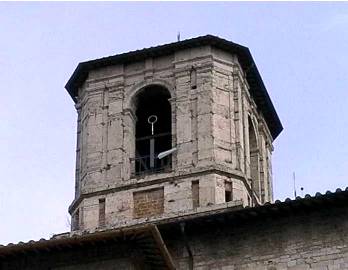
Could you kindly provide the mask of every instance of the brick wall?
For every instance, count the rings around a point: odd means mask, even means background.
[[[163,188],[158,188],[160,189],[154,189],[143,191],[133,193],[134,209],[133,214],[135,218],[155,216],[156,215],[162,214],[164,209],[164,192]]]

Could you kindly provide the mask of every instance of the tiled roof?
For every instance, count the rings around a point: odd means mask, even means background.
[[[27,243],[19,242],[17,245],[9,244],[5,247],[0,248],[0,259],[13,255],[32,255],[33,253],[37,254],[41,252],[55,252],[63,250],[68,250],[72,248],[89,247],[94,247],[99,244],[105,245],[126,242],[131,242],[144,252],[144,264],[150,269],[156,270],[163,269],[173,270],[175,269],[173,261],[170,255],[158,229],[154,224],[143,224],[132,228],[128,228],[112,230],[107,230],[100,232],[69,237],[62,235],[58,238],[48,240],[42,239],[38,241],[30,241]]]
[[[250,87],[250,93],[253,97],[258,107],[262,111],[273,138],[275,139],[283,129],[281,122],[270,99],[258,69],[248,48],[233,42],[211,35],[207,35],[176,42],[129,52],[102,58],[79,63],[77,67],[68,81],[65,87],[72,98],[76,102],[77,93],[79,88],[87,78],[89,71],[100,68],[112,65],[137,61],[143,60],[149,57],[156,57],[171,54],[176,51],[180,50],[209,45],[228,52],[232,54],[236,54],[243,69]]]

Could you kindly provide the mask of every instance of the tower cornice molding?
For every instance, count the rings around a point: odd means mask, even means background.
[[[117,192],[122,191],[133,189],[137,189],[140,187],[146,187],[150,188],[155,185],[176,181],[187,178],[196,178],[200,176],[204,176],[208,174],[215,174],[235,179],[243,182],[244,186],[250,189],[248,182],[248,177],[242,171],[231,169],[226,166],[222,165],[210,165],[212,166],[200,167],[196,168],[193,170],[185,172],[180,172],[180,174],[176,174],[175,172],[159,174],[155,175],[151,175],[144,179],[133,178],[127,181],[122,182],[122,184],[115,185],[114,187],[106,189],[93,191],[94,192],[89,191],[84,193],[82,191],[79,196],[79,197],[74,200],[69,207],[69,213],[72,214],[84,198],[89,198],[99,196],[103,196]]]

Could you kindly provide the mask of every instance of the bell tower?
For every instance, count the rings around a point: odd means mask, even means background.
[[[69,209],[72,219],[72,231],[105,229],[125,226],[234,206],[253,206],[273,201],[271,163],[272,143],[283,129],[248,48],[214,36],[210,35],[80,63],[65,87],[75,103],[77,114],[77,140],[75,198]]]

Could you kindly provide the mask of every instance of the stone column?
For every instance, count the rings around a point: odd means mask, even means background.
[[[109,168],[107,171],[107,180],[109,185],[120,184],[122,180],[122,176],[123,158],[124,153],[123,142],[124,138],[123,115],[123,110],[124,88],[123,83],[120,81],[109,88],[109,106],[108,111],[107,134],[107,161]]]
[[[75,178],[75,198],[79,197],[80,193],[80,186],[81,178],[80,180],[81,164],[81,107],[80,103],[76,103],[75,106],[77,113],[77,134],[76,149]]]
[[[84,110],[82,122],[82,128],[81,132],[82,136],[81,156],[82,162],[82,187],[85,192],[89,192],[98,190],[103,187],[103,182],[101,178],[102,164],[102,156],[103,150],[102,146],[103,128],[103,116],[102,109],[104,88],[95,88],[91,89],[86,89],[87,94],[84,102]]]
[[[213,101],[212,88],[212,69],[205,69],[204,73],[200,71],[200,78],[199,82],[200,86],[197,90],[197,133],[198,143],[197,141],[198,149],[198,166],[203,167],[213,165],[214,161],[214,150],[213,129],[212,131],[213,124],[212,99]]]
[[[233,79],[233,103],[234,123],[235,143],[236,159],[236,163],[235,167],[237,170],[244,171],[244,151],[243,142],[244,138],[243,134],[243,125],[242,118],[243,120],[242,109],[242,94],[240,85],[239,70],[238,65],[234,64],[233,67],[232,77]]]
[[[176,86],[176,120],[176,145],[178,149],[177,152],[177,163],[176,170],[180,171],[185,170],[191,167],[192,163],[192,147],[191,143],[192,139],[191,122],[191,118],[190,101],[188,96],[190,89],[190,75],[188,70],[183,70],[175,74]]]
[[[124,110],[123,120],[122,121],[122,125],[124,130],[123,141],[123,158],[122,175],[122,179],[125,180],[129,180],[131,177],[131,173],[134,173],[135,167],[135,166],[132,161],[134,160],[135,156],[135,135],[136,121],[136,117],[132,110],[128,109],[130,110]]]

